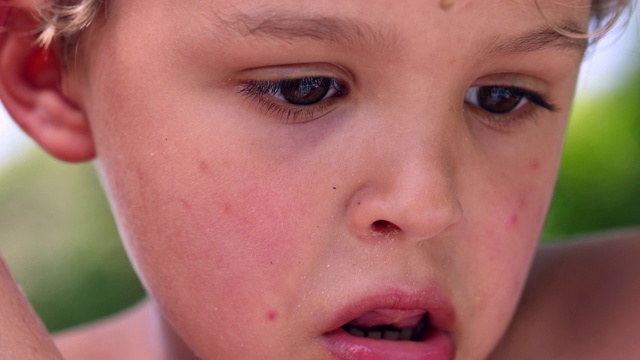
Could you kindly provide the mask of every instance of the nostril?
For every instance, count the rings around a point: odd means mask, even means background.
[[[387,234],[391,233],[398,232],[401,230],[398,226],[388,221],[384,220],[375,220],[371,225],[372,231],[378,233]]]

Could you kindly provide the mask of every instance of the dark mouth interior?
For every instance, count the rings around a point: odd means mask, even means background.
[[[428,315],[425,315],[418,323],[415,327],[405,328],[400,329],[388,324],[383,324],[370,327],[366,327],[348,324],[343,325],[342,328],[350,334],[354,336],[375,339],[382,339],[396,341],[410,341],[419,342],[425,340],[429,326],[430,328]]]

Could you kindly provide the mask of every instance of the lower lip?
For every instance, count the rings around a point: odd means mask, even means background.
[[[335,358],[341,360],[414,360],[449,360],[453,359],[453,346],[451,337],[444,332],[435,330],[427,336],[426,340],[419,342],[382,340],[359,337],[351,335],[341,328],[325,335],[325,340],[330,351]]]

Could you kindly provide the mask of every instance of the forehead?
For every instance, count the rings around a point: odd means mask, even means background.
[[[301,37],[344,43],[351,46],[365,46],[376,45],[383,48],[388,48],[408,37],[425,38],[435,33],[444,40],[453,33],[463,33],[470,37],[479,32],[484,33],[495,24],[500,24],[502,29],[511,28],[514,32],[525,27],[536,27],[539,32],[558,28],[571,31],[586,31],[589,15],[590,0],[579,0],[566,4],[552,0],[497,0],[489,2],[476,0],[410,1],[396,2],[392,1],[334,0],[312,1],[303,0],[249,1],[208,1],[204,0],[180,2],[178,6],[172,1],[131,0],[127,1],[115,1],[108,6],[117,14],[128,14],[145,17],[152,13],[171,21],[180,21],[198,27],[199,32],[213,34],[217,41],[236,41],[243,38],[254,38],[266,35],[272,40],[277,39],[285,41]]]

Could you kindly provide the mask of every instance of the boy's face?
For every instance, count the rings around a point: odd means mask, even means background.
[[[86,55],[68,68],[78,71],[76,94],[90,121],[99,157],[99,166],[125,242],[141,277],[173,330],[202,358],[341,359],[449,358],[470,359],[485,357],[500,337],[514,309],[544,219],[557,169],[564,129],[582,52],[581,43],[558,35],[547,26],[568,21],[584,26],[589,11],[540,1],[548,22],[540,16],[533,1],[462,1],[445,11],[436,1],[291,1],[152,1],[109,1],[107,21],[86,34]],[[380,340],[352,335],[347,332],[396,337],[399,329],[420,327],[424,323],[426,335],[417,330],[404,331],[422,342]]]

